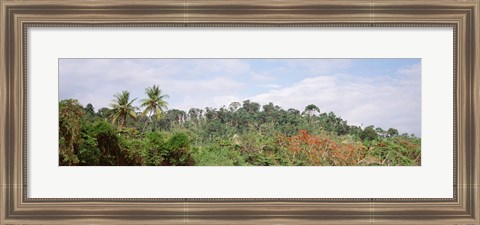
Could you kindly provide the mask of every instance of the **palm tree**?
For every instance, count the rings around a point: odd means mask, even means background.
[[[115,94],[114,97],[112,104],[110,105],[113,109],[113,113],[111,117],[112,119],[112,123],[115,125],[120,117],[121,121],[120,124],[123,129],[125,126],[127,117],[132,117],[130,118],[137,119],[137,115],[135,111],[135,107],[131,104],[137,99],[129,100],[130,94],[129,92],[124,90],[120,93]]]
[[[151,118],[152,114],[155,115],[156,119],[160,119],[163,113],[167,108],[168,104],[165,100],[165,99],[169,97],[166,93],[162,95],[162,91],[160,90],[158,86],[154,85],[151,87],[149,87],[145,89],[145,94],[147,94],[148,98],[144,99],[141,100],[141,107],[145,107],[144,112],[143,110],[142,116],[146,116],[148,112],[148,117]],[[148,120],[145,120],[144,129],[143,127],[142,133],[145,130]]]

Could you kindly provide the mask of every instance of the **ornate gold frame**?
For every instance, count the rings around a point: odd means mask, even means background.
[[[343,224],[390,224],[394,223],[425,224],[480,224],[480,197],[479,193],[480,165],[480,85],[479,81],[480,63],[480,0],[346,0],[301,0],[297,1],[249,0],[215,1],[211,0],[123,1],[98,0],[81,2],[54,0],[0,0],[0,54],[1,58],[0,65],[0,224],[74,224],[96,223],[119,224],[154,224],[158,223],[177,224]],[[26,48],[27,28],[33,26],[260,26],[331,26],[380,27],[403,26],[454,26],[455,36],[455,60],[454,64],[455,82],[454,98],[455,122],[454,197],[450,199],[186,199],[33,199],[26,196],[27,183],[26,174]]]

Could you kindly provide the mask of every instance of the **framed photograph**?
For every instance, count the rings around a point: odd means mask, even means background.
[[[401,1],[116,1],[73,2],[59,1],[5,1],[1,3],[1,41],[0,182],[0,224],[394,224],[480,224],[479,213],[479,80],[480,64],[479,1]]]

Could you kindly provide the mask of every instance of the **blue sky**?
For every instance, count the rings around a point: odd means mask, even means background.
[[[232,102],[248,99],[264,104],[271,102],[285,109],[294,108],[302,111],[307,104],[316,104],[322,112],[334,112],[353,125],[372,125],[386,129],[393,127],[402,132],[413,133],[417,136],[421,136],[421,59],[415,59],[59,59],[59,96],[61,100],[71,98],[78,99],[84,105],[91,102],[97,110],[110,104],[114,94],[124,90],[130,91],[131,97],[140,99],[145,98],[144,89],[154,84],[159,85],[163,92],[169,95],[169,109],[182,109],[211,107],[216,108],[227,106]]]

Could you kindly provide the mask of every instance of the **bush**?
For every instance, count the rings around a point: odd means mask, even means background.
[[[378,135],[373,126],[367,126],[360,134],[360,138],[363,140],[373,140],[377,139]]]
[[[164,146],[166,141],[163,135],[159,132],[150,132],[145,135],[146,137],[145,147],[142,154],[144,158],[144,161],[145,165],[154,166],[159,165],[163,162],[163,158],[162,156],[167,151],[162,147]]]
[[[79,165],[99,165],[100,151],[98,148],[98,144],[95,138],[91,136],[84,132],[82,132],[82,137],[83,141],[81,145],[80,146],[78,153]]]
[[[99,121],[95,122],[91,128],[90,133],[96,138],[97,142],[97,146],[100,152],[99,165],[104,166],[125,165],[121,152],[119,144],[119,138],[114,127],[109,123],[105,121]]]
[[[128,165],[139,166],[144,165],[144,160],[142,156],[142,152],[145,147],[143,142],[141,139],[128,137],[120,136],[119,143],[121,151],[121,156],[122,154],[125,164]]]
[[[165,161],[166,161],[164,165],[189,166],[195,164],[191,155],[191,146],[189,138],[187,134],[183,133],[174,133],[167,143],[168,154],[164,155]]]
[[[194,165],[194,161],[190,154],[191,148],[190,141],[187,134],[179,132],[174,134],[168,138],[160,132],[151,132],[146,135],[146,146],[144,152],[143,150],[144,161],[146,165],[167,166],[165,165],[181,166],[185,166]]]
[[[80,161],[77,156],[78,147],[82,144],[81,132],[81,126],[82,118],[84,114],[83,108],[77,100],[67,99],[59,102],[59,165],[77,165]]]
[[[402,137],[398,136],[398,137],[377,143],[371,147],[371,152],[370,150],[369,155],[382,159],[381,165],[394,166],[403,165],[407,166],[420,165],[420,142],[418,139]]]
[[[247,165],[244,158],[241,153],[232,146],[223,146],[211,145],[201,148],[195,149],[192,155],[195,161],[197,166],[238,166]]]

